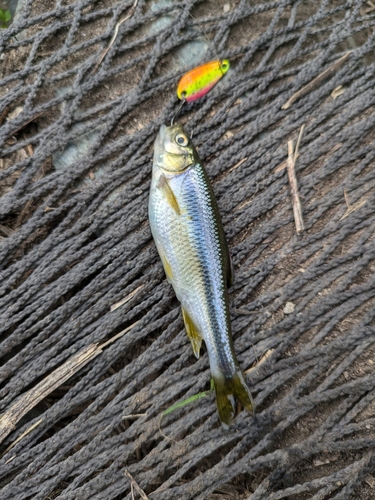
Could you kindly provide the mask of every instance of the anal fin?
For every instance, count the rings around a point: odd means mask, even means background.
[[[173,276],[172,269],[168,261],[162,252],[159,252],[159,253],[163,266],[167,278],[167,282],[172,283]]]
[[[199,332],[190,316],[184,308],[182,309],[183,318],[187,334],[191,342],[194,354],[198,360],[200,355],[200,350],[202,342],[202,337]]]

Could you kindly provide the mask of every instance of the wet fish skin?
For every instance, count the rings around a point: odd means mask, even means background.
[[[239,400],[249,411],[254,411],[253,399],[244,379],[234,352],[231,331],[228,293],[227,288],[232,276],[228,249],[222,224],[215,197],[206,172],[192,143],[181,125],[167,127],[163,124],[155,141],[151,188],[149,202],[149,217],[152,234],[168,280],[172,285],[178,299],[181,303],[183,316],[187,333],[191,341],[195,355],[199,357],[200,346],[203,338],[206,344],[209,357],[211,371],[214,382],[219,416],[224,427],[227,427],[235,414],[235,399]]]

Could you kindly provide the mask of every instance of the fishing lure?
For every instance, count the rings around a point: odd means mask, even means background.
[[[180,80],[177,87],[177,95],[180,100],[184,100],[188,102],[194,101],[206,95],[209,91],[225,74],[228,70],[230,66],[229,60],[225,59],[221,61],[217,60],[206,63],[193,69],[185,74]]]
[[[155,141],[151,188],[149,202],[149,217],[152,234],[168,280],[172,285],[178,299],[181,303],[183,318],[187,334],[191,342],[194,353],[198,359],[203,338],[207,347],[219,415],[223,426],[227,427],[235,414],[235,398],[251,412],[254,408],[253,399],[247,386],[235,355],[231,333],[229,302],[227,288],[232,284],[232,269],[226,240],[216,200],[206,172],[190,139],[181,125],[167,126],[163,125]]]

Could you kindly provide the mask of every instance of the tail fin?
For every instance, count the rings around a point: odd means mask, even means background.
[[[220,419],[222,423],[223,427],[227,429],[236,412],[235,409],[235,401],[237,400],[249,411],[255,413],[255,404],[249,389],[246,384],[242,372],[239,370],[233,374],[231,378],[227,378],[223,376],[213,376],[215,387],[217,407]]]

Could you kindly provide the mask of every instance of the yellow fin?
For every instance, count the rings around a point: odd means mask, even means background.
[[[165,197],[169,204],[178,215],[180,215],[180,209],[178,203],[174,194],[170,186],[166,177],[162,174],[161,174],[158,181],[157,188],[161,190],[163,192]]]
[[[168,282],[172,283],[173,276],[172,269],[169,263],[165,257],[161,252],[160,255],[160,256],[163,266]]]
[[[198,360],[200,355],[200,350],[202,342],[202,338],[195,325],[191,318],[184,308],[182,308],[182,312],[186,330],[188,336],[191,342],[194,353]]]
[[[235,414],[235,400],[239,401],[248,411],[254,413],[255,411],[255,406],[254,401],[245,381],[242,372],[240,370],[228,377],[221,375],[217,376],[213,375],[219,416],[223,427],[227,429]]]

